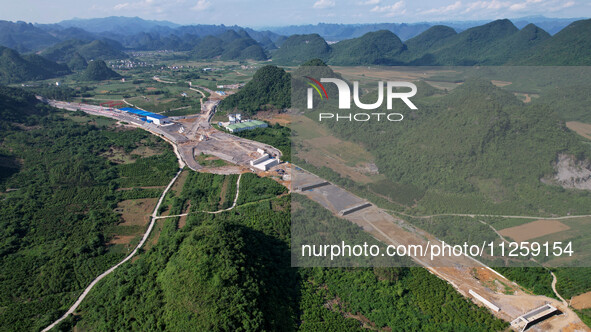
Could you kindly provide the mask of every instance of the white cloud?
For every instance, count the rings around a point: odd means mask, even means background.
[[[382,1],[380,0],[365,0],[367,1],[362,1],[358,3],[361,5],[376,5],[380,3]]]
[[[114,6],[112,10],[121,11],[123,10],[128,11],[134,11],[138,13],[145,14],[159,14],[168,11],[172,10],[180,4],[182,4],[185,0],[168,1],[164,0],[140,0],[142,1],[120,3]]]
[[[426,15],[433,17],[439,15],[464,15],[463,19],[488,18],[492,15],[508,16],[508,12],[525,12],[533,14],[543,14],[547,12],[557,11],[575,5],[575,1],[571,0],[567,2],[563,0],[478,0],[474,1],[464,0],[457,0],[454,3],[441,7],[422,10],[417,10],[417,14]],[[471,14],[466,17],[465,14]]]
[[[568,1],[566,2],[558,0],[551,0],[546,3],[542,4],[544,5],[546,11],[552,12],[556,12],[566,8],[568,8],[573,6],[577,3],[574,1]]]
[[[530,4],[538,4],[542,2],[544,0],[526,0],[525,2],[517,3],[514,4],[509,7],[509,10],[514,11],[520,11],[528,8]],[[536,5],[536,7],[539,7],[539,5]]]
[[[211,3],[209,1],[205,0],[198,0],[196,5],[191,8],[192,10],[197,11],[201,11],[205,10],[210,7]]]
[[[391,17],[397,15],[401,15],[406,13],[405,5],[404,1],[399,1],[391,5],[380,6],[376,6],[370,10],[372,11],[370,12],[384,13],[386,17]]]
[[[438,8],[433,8],[425,11],[421,14],[442,14],[455,11],[461,8],[462,4],[461,0],[447,6],[442,7]]]
[[[333,0],[318,0],[313,4],[313,8],[321,9],[333,7],[335,6],[335,1]]]
[[[561,10],[575,5],[575,1],[571,1],[565,2],[561,0],[526,0],[511,5],[507,8],[512,11],[523,11],[527,10],[531,11],[535,11],[537,10],[543,13],[548,11],[552,12]]]
[[[513,5],[513,3],[506,1],[490,0],[492,1],[478,1],[468,4],[467,8],[465,9],[463,13],[468,13],[477,10],[497,10],[505,8],[507,8]]]
[[[568,2],[562,5],[561,8],[561,9],[571,7],[575,5],[575,1],[568,1]]]
[[[129,3],[122,3],[118,4],[114,6],[114,10],[120,10],[125,8],[129,6]]]

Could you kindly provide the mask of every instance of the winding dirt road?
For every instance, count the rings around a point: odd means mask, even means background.
[[[199,212],[203,213],[216,214],[234,209],[236,206],[239,195],[240,182],[242,174],[241,172],[237,180],[236,195],[232,206],[228,208],[216,211],[196,211],[192,213],[199,213]],[[155,217],[155,219],[161,219],[177,217],[187,216],[191,213],[187,212],[189,213],[180,214],[176,215],[160,216]]]
[[[141,240],[132,252],[121,261],[109,269],[104,272],[92,281],[78,298],[76,302],[57,320],[43,330],[45,332],[50,330],[57,325],[71,314],[73,314],[94,286],[102,279],[111,273],[120,266],[131,259],[146,242],[156,222],[158,210],[165,196],[181,173],[182,169],[181,168],[170,182],[163,192],[151,216],[151,221]]]

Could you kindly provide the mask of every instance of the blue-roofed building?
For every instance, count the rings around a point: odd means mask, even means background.
[[[161,125],[167,122],[167,117],[162,115],[142,110],[129,107],[125,107],[127,108],[122,108],[119,110],[123,111],[141,116],[144,118],[141,118],[149,123],[154,123],[158,125]]]

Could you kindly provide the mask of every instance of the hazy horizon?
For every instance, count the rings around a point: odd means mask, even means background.
[[[410,22],[403,21],[399,22],[378,21],[374,22],[354,22],[340,23],[326,22],[306,23],[259,26],[249,25],[215,23],[188,23],[184,24],[168,20],[149,19],[137,16],[105,16],[84,18],[74,17],[54,22],[45,23],[22,20],[8,20],[0,19],[0,20],[9,21],[14,23],[18,22],[22,22],[34,24],[57,24],[68,21],[85,20],[91,20],[104,19],[112,17],[131,18],[138,18],[145,21],[172,24],[180,26],[186,26],[199,24],[210,25],[217,25],[234,26],[234,25],[256,29],[269,28],[279,28],[293,26],[303,26],[308,25],[315,26],[325,24],[359,25],[384,24],[425,24],[448,23],[457,23],[484,22],[492,21],[500,19],[508,19],[512,21],[524,21],[529,19],[534,20],[538,18],[544,20],[573,20],[588,19],[591,17],[548,17],[541,15],[531,15],[533,16],[511,17],[503,17],[491,19],[465,20],[437,20]]]
[[[377,0],[307,0],[296,3],[283,0],[263,4],[255,1],[227,0],[212,1],[208,0],[107,0],[100,2],[91,1],[57,0],[50,2],[35,0],[24,2],[17,2],[6,5],[0,16],[1,20],[30,22],[44,24],[57,23],[64,20],[101,18],[113,16],[138,17],[147,20],[167,21],[181,25],[200,24],[213,24],[236,25],[251,27],[279,27],[283,26],[326,23],[349,24],[408,23],[452,21],[472,21],[493,20],[503,18],[516,19],[534,16],[543,16],[548,18],[565,19],[591,17],[591,4],[580,1],[542,0],[472,0],[468,1],[454,0],[427,0],[418,2]]]

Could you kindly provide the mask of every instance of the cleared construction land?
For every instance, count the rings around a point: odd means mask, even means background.
[[[373,164],[374,158],[364,147],[359,144],[342,140],[333,136],[328,130],[306,116],[291,115],[291,126],[294,144],[301,144],[301,148],[298,148],[298,157],[317,167],[327,167],[338,173],[345,178],[350,178],[359,183],[368,183],[383,180],[384,176],[378,174],[367,170],[367,164]]]

